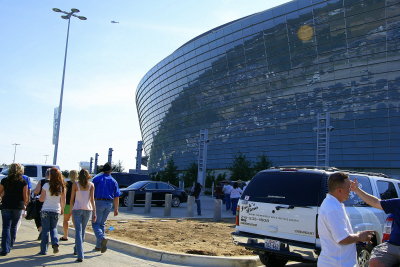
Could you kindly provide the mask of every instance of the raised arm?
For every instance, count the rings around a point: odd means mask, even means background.
[[[357,179],[354,179],[354,181],[350,181],[351,183],[351,190],[357,194],[364,202],[373,207],[383,210],[383,209],[380,203],[380,199],[374,196],[367,193],[360,188],[359,188]]]

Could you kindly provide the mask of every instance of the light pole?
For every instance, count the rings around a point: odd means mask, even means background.
[[[60,16],[64,19],[68,20],[68,24],[66,42],[65,53],[63,69],[62,81],[61,88],[60,99],[56,124],[54,146],[55,144],[54,151],[53,164],[56,165],[57,161],[58,146],[59,138],[60,123],[61,119],[62,105],[63,97],[64,83],[66,64],[68,45],[70,22],[71,16],[79,18],[81,20],[86,20],[87,18],[83,16],[78,16],[74,14],[80,12],[77,8],[72,8],[70,12],[68,12],[55,8],[51,9],[55,12],[60,12],[66,15],[64,15]]]
[[[17,146],[21,144],[13,143],[15,144],[11,144],[14,146],[14,152],[13,163],[15,163],[16,149]]]
[[[47,164],[47,159],[49,155],[47,154],[42,156],[46,157],[45,158],[45,164]]]

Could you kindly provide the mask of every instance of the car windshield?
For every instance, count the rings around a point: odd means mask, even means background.
[[[149,182],[147,181],[140,181],[132,184],[128,187],[126,188],[129,189],[138,189],[142,187],[143,186]]]
[[[1,172],[1,174],[6,175],[8,175],[8,168],[4,168]]]

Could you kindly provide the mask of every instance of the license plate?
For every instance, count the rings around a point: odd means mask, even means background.
[[[280,246],[281,242],[276,240],[266,239],[265,240],[265,245],[264,243],[265,248],[273,249],[274,250],[280,250]]]

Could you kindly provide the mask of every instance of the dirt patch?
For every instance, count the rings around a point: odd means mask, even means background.
[[[202,255],[221,256],[235,256],[252,255],[252,253],[242,247],[234,245],[232,241],[231,234],[234,230],[234,218],[224,219],[220,222],[215,222],[210,219],[156,219],[117,221],[111,220],[107,221],[107,233],[109,237],[141,245],[147,247],[165,251]]]

